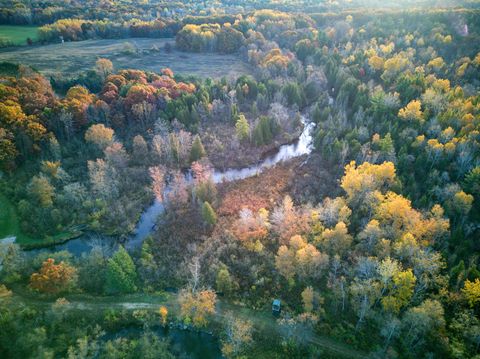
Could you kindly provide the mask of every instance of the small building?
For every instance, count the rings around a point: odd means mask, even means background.
[[[272,305],[272,313],[275,315],[279,315],[281,311],[281,301],[278,299],[274,299]]]

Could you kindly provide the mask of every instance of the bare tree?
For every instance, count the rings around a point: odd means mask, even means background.
[[[200,281],[201,270],[201,266],[199,257],[197,256],[196,256],[192,258],[192,262],[189,265],[189,269],[191,276],[191,283],[192,293],[195,293]]]

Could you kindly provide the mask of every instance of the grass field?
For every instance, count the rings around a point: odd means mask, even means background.
[[[0,194],[0,239],[11,236],[17,236],[17,238],[22,236],[20,232],[18,218],[16,214],[15,210],[13,206],[4,195]]]
[[[13,43],[15,45],[26,45],[27,38],[31,38],[34,42],[37,37],[37,27],[31,26],[20,26],[4,25],[0,25],[0,40],[4,40],[4,41]]]
[[[77,237],[82,234],[80,231],[76,230],[61,232],[53,236],[41,239],[32,238],[22,233],[20,226],[19,220],[14,207],[8,199],[4,195],[0,194],[0,240],[7,237],[16,237],[15,242],[25,247],[35,248],[39,246],[43,246],[63,242],[71,238]]]
[[[30,65],[47,76],[58,74],[73,75],[85,70],[92,69],[97,59],[103,57],[111,60],[116,70],[130,68],[157,72],[163,68],[168,67],[179,74],[218,78],[223,76],[234,77],[252,72],[249,65],[241,61],[238,56],[201,53],[197,54],[180,52],[175,50],[168,52],[163,49],[166,43],[174,44],[174,39],[131,38],[118,40],[91,40],[22,48],[13,48],[0,50],[0,62],[5,61]]]

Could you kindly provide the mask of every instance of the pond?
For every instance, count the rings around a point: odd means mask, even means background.
[[[196,359],[219,359],[223,358],[221,353],[220,346],[218,339],[212,335],[204,332],[200,332],[175,328],[153,327],[152,332],[161,338],[169,339],[172,348],[177,357]],[[129,327],[121,330],[115,333],[108,333],[101,339],[106,340],[111,340],[119,338],[137,338],[142,334],[143,330],[137,327]]]

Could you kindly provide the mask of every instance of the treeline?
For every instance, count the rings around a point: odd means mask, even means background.
[[[38,41],[42,42],[59,42],[61,37],[65,41],[78,41],[97,38],[117,38],[140,37],[152,37],[156,38],[173,37],[181,28],[178,22],[170,20],[159,20],[150,21],[132,20],[122,23],[118,23],[106,20],[91,20],[69,19],[63,19],[51,24],[40,27],[38,31]]]
[[[186,11],[191,12],[195,9],[188,10],[189,4],[185,1],[165,1],[143,2],[135,1],[118,3],[120,2],[102,3],[96,0],[90,0],[78,2],[57,1],[53,3],[36,0],[32,1],[3,0],[0,4],[0,24],[23,25],[42,25],[49,24],[61,19],[74,18],[89,20],[101,20],[108,19],[109,21],[122,22],[127,21],[133,18],[150,21],[159,17],[171,17],[179,15]]]
[[[229,26],[221,26],[217,24],[207,24],[197,25],[189,24],[191,25],[186,25],[176,34],[176,45],[180,50],[198,52],[209,52],[232,53],[236,52],[244,44],[245,39],[242,33]]]
[[[115,140],[113,127],[124,133],[133,127],[143,132],[148,128],[152,128],[158,111],[167,109],[169,103],[175,99],[195,92],[195,85],[175,81],[170,70],[165,70],[163,75],[155,75],[133,70],[125,70],[116,75],[109,75],[112,69],[110,61],[103,59],[97,63],[96,73],[105,81],[102,93],[98,97],[81,86],[72,86],[62,99],[55,97],[49,83],[40,75],[27,68],[20,67],[14,75],[2,77],[2,94],[0,110],[0,125],[1,165],[3,170],[12,171],[20,164],[34,173],[31,179],[23,178],[29,183],[5,185],[5,191],[8,196],[14,197],[24,233],[41,237],[58,232],[79,224],[87,224],[93,229],[114,233],[121,231],[130,232],[134,227],[138,213],[142,207],[140,203],[147,199],[143,181],[138,177],[135,185],[127,185],[127,179],[133,177],[138,165],[137,161],[147,145],[140,135],[132,149],[127,152],[120,140]],[[123,201],[129,201],[134,206],[116,211],[104,211],[107,207]],[[79,159],[87,163],[91,182],[81,180],[88,173],[80,171],[76,164]],[[72,157],[79,148],[91,143],[91,147],[76,159]],[[94,193],[103,193],[95,200],[87,190],[91,184]],[[187,158],[173,154],[172,159],[189,161],[188,151]],[[190,135],[188,143],[182,142],[189,152],[193,140]],[[86,130],[90,124],[102,124]],[[106,158],[95,161],[100,154]],[[132,193],[136,193],[136,199],[129,198]],[[110,184],[106,187],[104,181],[108,179]],[[70,170],[75,174],[72,178],[69,174]],[[65,209],[70,206],[70,213]]]

